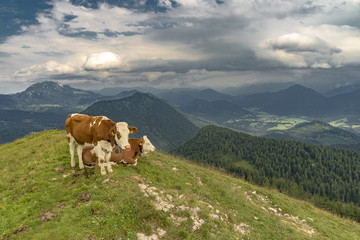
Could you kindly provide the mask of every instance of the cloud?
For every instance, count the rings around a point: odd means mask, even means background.
[[[90,80],[94,87],[97,81],[102,86],[114,84],[164,86],[206,85],[227,84],[235,85],[251,81],[267,81],[279,79],[304,80],[302,72],[306,73],[311,72],[337,71],[348,66],[356,67],[360,65],[360,45],[359,14],[360,6],[358,1],[349,2],[320,0],[308,1],[293,0],[255,1],[238,0],[218,1],[188,0],[132,1],[105,1],[51,0],[52,7],[43,11],[39,10],[31,24],[21,26],[22,31],[0,43],[0,82],[21,80],[31,82],[41,81],[45,78],[82,83]]]
[[[269,57],[275,58],[280,61],[285,65],[292,67],[298,67],[302,68],[306,67],[317,68],[331,68],[332,66],[336,66],[338,55],[342,50],[330,44],[316,36],[307,35],[301,34],[294,32],[295,33],[286,34],[274,39],[267,42],[265,48],[268,48]]]
[[[332,67],[327,63],[315,63],[311,65],[311,68],[318,68],[329,69]]]
[[[117,68],[118,69],[125,69],[125,66],[122,62],[119,56],[111,52],[103,52],[101,53],[95,53],[88,56],[83,66],[84,69],[88,71],[95,70],[104,70]]]
[[[30,67],[21,69],[17,71],[13,74],[17,77],[21,77],[38,76],[64,74],[73,74],[79,70],[74,66],[73,66],[66,64],[62,64],[55,61],[49,61],[44,64],[36,65],[34,65]]]
[[[269,46],[275,50],[282,50],[288,52],[318,52],[324,54],[329,54],[338,53],[342,51],[336,47],[332,47],[323,40],[318,37],[309,36],[303,35],[296,33],[291,33],[283,35],[276,39],[269,42]]]

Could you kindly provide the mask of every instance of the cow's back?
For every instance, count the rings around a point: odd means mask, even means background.
[[[114,122],[106,117],[100,116],[90,116],[83,114],[72,114],[67,117],[65,124],[66,130],[68,137],[73,137],[76,142],[81,145],[88,144],[92,144],[93,141],[105,140],[109,140],[109,131],[115,124]]]

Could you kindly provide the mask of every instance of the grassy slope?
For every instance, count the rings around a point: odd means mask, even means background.
[[[114,172],[102,177],[97,169],[88,173],[93,173],[86,177],[83,172],[71,170],[67,144],[64,131],[45,131],[19,140],[11,144],[0,145],[0,229],[0,239],[135,239],[142,234],[149,236],[155,234],[161,239],[338,239],[360,239],[360,225],[351,221],[340,218],[318,209],[307,203],[290,198],[275,191],[257,187],[217,171],[192,164],[186,161],[158,153],[152,153],[140,159],[137,167],[127,167],[122,165],[114,168]]]

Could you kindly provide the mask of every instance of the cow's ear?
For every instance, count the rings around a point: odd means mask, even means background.
[[[111,129],[111,135],[114,136],[115,136],[116,132],[116,127],[115,127]]]
[[[139,145],[143,145],[145,142],[143,138],[140,138]]]
[[[135,127],[128,127],[128,128],[130,132],[130,134],[137,132],[137,128]]]

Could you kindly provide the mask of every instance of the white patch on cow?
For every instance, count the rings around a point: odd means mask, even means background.
[[[71,118],[78,115],[83,115],[85,114],[74,113],[70,115],[70,119]]]
[[[129,142],[128,141],[128,137],[130,132],[128,128],[128,124],[125,122],[119,122],[115,124],[117,125],[116,126],[117,132],[119,132],[121,137],[119,139],[116,133],[115,136],[115,140],[117,144],[118,145],[123,149],[130,146]]]
[[[90,122],[90,124],[89,128],[90,128],[95,125],[96,121],[97,118],[95,118],[93,122]]]
[[[95,153],[98,159],[100,168],[101,174],[104,175],[106,174],[105,165],[107,168],[108,172],[113,172],[110,161],[111,153],[113,149],[113,148],[110,143],[104,140],[100,140],[102,141],[99,141],[97,146],[92,150],[91,149],[91,153]]]
[[[100,117],[101,119],[98,124],[99,127],[101,123],[103,120],[108,120],[110,119],[105,116],[102,116]]]
[[[99,127],[103,119],[103,117],[99,117],[100,119],[99,123],[98,121],[98,125]]]
[[[137,166],[137,162],[138,158],[134,160],[136,162],[133,164],[129,163],[124,160],[122,160],[119,162],[126,164],[124,165]]]
[[[82,169],[84,168],[83,160],[82,157],[83,147],[82,145],[78,145],[77,150],[78,157],[79,163],[79,168]]]
[[[67,136],[69,139],[69,149],[71,157],[71,167],[74,168],[75,168],[75,157],[74,159],[75,153],[75,140],[73,136],[69,133],[68,132]]]
[[[156,148],[154,147],[146,135],[144,136],[143,137],[144,141],[143,148],[143,153],[144,155],[150,152],[156,151],[155,150]]]
[[[69,149],[71,157],[71,167],[74,168],[75,168],[76,165],[75,160],[75,146],[76,142],[73,136],[69,133],[66,135],[69,139]],[[79,168],[83,170],[84,166],[82,158],[82,154],[83,148],[88,147],[93,147],[93,144],[89,143],[84,143],[83,145],[77,144],[77,151],[79,163]]]

